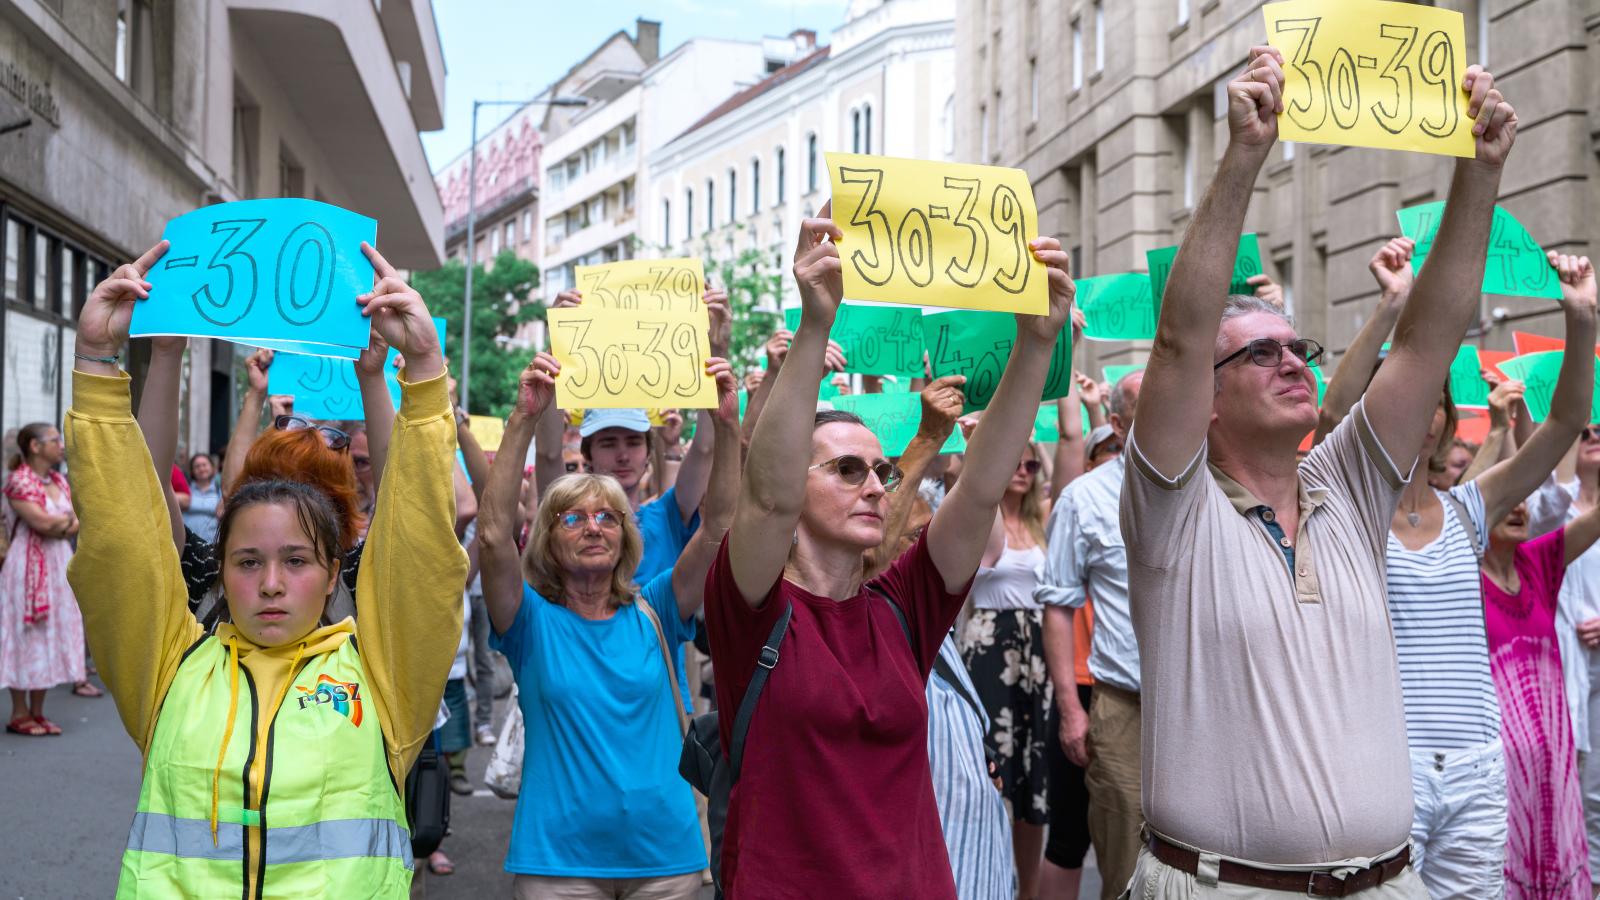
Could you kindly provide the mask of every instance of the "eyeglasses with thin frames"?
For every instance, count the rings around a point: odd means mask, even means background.
[[[865,482],[869,472],[875,474],[886,492],[891,491],[897,487],[903,475],[900,469],[891,463],[882,460],[870,464],[860,456],[846,454],[809,467],[808,471],[823,468],[831,468],[837,476],[848,485],[859,486]]]
[[[569,532],[579,530],[592,523],[599,531],[612,531],[620,529],[623,523],[623,514],[609,509],[604,509],[589,513],[572,509],[561,514],[557,521],[561,528]]]
[[[1283,351],[1287,350],[1309,367],[1315,366],[1325,350],[1320,343],[1311,339],[1301,338],[1285,343],[1269,338],[1261,338],[1249,342],[1245,346],[1214,365],[1214,372],[1242,356],[1248,354],[1251,362],[1258,366],[1273,369],[1282,363]]]

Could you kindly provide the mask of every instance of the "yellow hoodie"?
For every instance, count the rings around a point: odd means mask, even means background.
[[[432,727],[462,628],[461,598],[469,562],[455,535],[453,480],[455,429],[444,375],[418,384],[402,381],[403,395],[357,584],[357,625],[348,620],[318,629],[294,644],[273,648],[257,647],[228,625],[218,627],[218,639],[237,648],[238,665],[248,669],[262,697],[279,699],[259,705],[257,734],[265,735],[292,678],[291,669],[354,638],[370,683],[391,772],[400,786]],[[80,605],[91,650],[130,736],[146,754],[163,701],[185,652],[203,636],[191,613],[163,496],[149,453],[131,410],[128,378],[73,372],[73,402],[63,429],[70,455],[73,502],[83,528],[67,575]]]

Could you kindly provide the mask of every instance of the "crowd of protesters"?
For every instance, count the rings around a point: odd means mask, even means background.
[[[843,298],[838,228],[827,210],[801,223],[792,269],[801,319],[766,342],[764,370],[733,371],[727,294],[707,290],[716,408],[684,413],[557,408],[560,362],[542,352],[524,369],[499,449],[485,453],[453,398],[454,384],[424,301],[370,245],[372,343],[355,363],[365,413],[359,422],[315,422],[266,390],[273,351],[252,353],[236,430],[224,453],[175,460],[184,338],[155,338],[136,411],[119,355],[164,243],[94,288],[77,325],[71,408],[62,427],[31,423],[8,438],[5,559],[0,574],[0,680],[13,696],[8,733],[39,739],[62,733],[44,712],[46,690],[65,683],[89,697],[92,658],[145,765],[118,896],[406,896],[420,867],[444,877],[454,866],[431,827],[429,770],[458,795],[474,791],[463,757],[475,743],[510,759],[517,809],[503,851],[516,898],[689,898],[711,885],[728,898],[1076,898],[1091,851],[1109,898],[1325,896],[1591,898],[1600,872],[1600,549],[1600,428],[1592,420],[1597,282],[1588,258],[1548,254],[1561,286],[1566,345],[1547,415],[1535,423],[1521,384],[1492,372],[1488,439],[1468,445],[1445,376],[1476,316],[1491,214],[1518,120],[1486,71],[1467,70],[1476,157],[1457,161],[1443,221],[1420,274],[1408,239],[1389,240],[1369,263],[1382,298],[1317,403],[1322,344],[1297,332],[1269,278],[1251,295],[1229,295],[1234,250],[1281,112],[1282,56],[1262,46],[1226,92],[1229,141],[1177,253],[1147,366],[1108,385],[1077,373],[1053,448],[1033,439],[1056,341],[1080,337],[1069,255],[1049,236],[1029,244],[1048,277],[1048,313],[1019,316],[1009,363],[982,414],[964,417],[964,377],[917,378],[923,419],[905,451],[891,459],[863,420],[816,398],[849,364],[828,335]],[[389,348],[401,353],[399,410],[382,383]],[[709,782],[691,775],[692,747],[708,746]],[[940,454],[956,427],[966,432],[964,454]]]

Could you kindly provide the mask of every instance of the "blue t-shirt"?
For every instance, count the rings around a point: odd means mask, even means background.
[[[641,534],[643,549],[641,561],[635,575],[635,583],[643,585],[663,572],[670,571],[700,524],[699,511],[695,511],[689,522],[685,523],[678,506],[675,488],[671,488],[656,499],[640,507],[636,514],[636,522]],[[675,662],[678,675],[680,693],[686,712],[693,713],[693,702],[688,683],[684,648],[680,643],[676,648]]]
[[[565,877],[635,878],[685,874],[705,869],[707,861],[692,790],[676,771],[682,740],[657,636],[644,614],[634,605],[623,606],[608,620],[590,621],[542,597],[525,584],[523,601],[511,627],[491,641],[508,659],[517,682],[527,738],[521,786],[505,868],[509,873]],[[670,645],[693,639],[696,625],[678,614],[669,570],[643,586],[641,597],[656,611]]]

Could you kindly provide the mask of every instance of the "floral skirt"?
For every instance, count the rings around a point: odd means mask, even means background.
[[[958,642],[974,685],[990,719],[989,742],[996,750],[1004,795],[1011,803],[1014,820],[1042,826],[1048,821],[1048,783],[1047,742],[1055,739],[1051,726],[1052,691],[1043,652],[1042,614],[1040,610],[978,610],[973,612]]]

